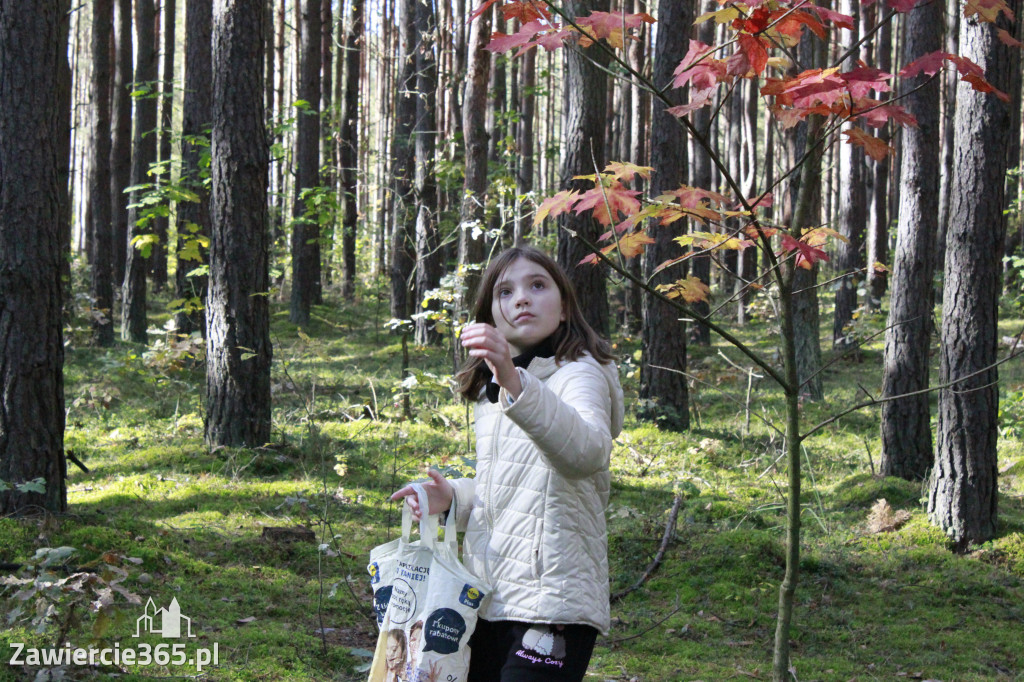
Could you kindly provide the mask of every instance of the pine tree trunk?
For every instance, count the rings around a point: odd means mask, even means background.
[[[416,57],[415,192],[418,207],[415,228],[416,260],[416,282],[413,306],[416,313],[439,310],[441,303],[437,300],[425,301],[427,292],[438,287],[441,276],[441,267],[437,229],[437,190],[435,162],[436,144],[436,96],[437,66],[434,56],[436,44],[436,20],[432,3],[420,0],[415,3],[416,34],[420,37],[415,51]],[[442,337],[435,327],[435,321],[418,317],[416,324],[416,343],[423,345],[439,343]]]
[[[183,101],[181,181],[197,194],[199,202],[179,202],[177,213],[177,229],[179,245],[184,246],[184,241],[210,234],[210,203],[209,192],[200,180],[200,163],[203,147],[198,138],[208,139],[212,116],[212,0],[189,0],[186,5],[186,45]],[[203,264],[204,250],[198,250],[200,260],[184,259],[180,250],[176,274],[176,298],[197,302],[201,306],[205,306],[209,278],[205,275],[187,276]],[[178,334],[189,334],[195,331],[206,332],[205,309],[190,306],[174,317]]]
[[[67,58],[67,44],[61,42],[64,3],[59,0],[0,0],[0,360],[0,479],[13,486],[41,478],[46,482],[42,493],[13,489],[0,493],[0,516],[39,512],[63,513],[67,508],[66,467],[63,447],[65,416],[63,369],[61,260],[58,141],[62,134],[57,80],[61,61]]]
[[[289,321],[301,326],[309,325],[311,306],[319,299],[320,277],[320,229],[315,209],[308,205],[302,194],[319,186],[320,107],[321,89],[320,69],[321,61],[321,0],[302,0],[302,15],[299,45],[298,99],[307,104],[298,110],[295,153],[296,171],[291,244],[292,282]]]
[[[262,0],[214,0],[213,35],[212,227],[210,253],[210,286],[207,319],[207,414],[205,436],[207,446],[258,446],[270,441],[271,417],[270,372],[272,349],[269,333],[267,200],[268,152],[263,104]]]
[[[58,101],[57,110],[60,116],[56,149],[58,164],[58,185],[60,213],[60,227],[61,276],[63,299],[64,320],[69,322],[72,311],[73,295],[71,273],[72,252],[71,248],[72,232],[72,198],[70,188],[71,177],[73,84],[71,65],[66,55],[58,61]],[[59,10],[61,19],[59,43],[68,46],[71,26],[70,0],[59,0]]]
[[[933,323],[933,256],[939,216],[939,81],[918,88],[930,79],[922,75],[904,82],[908,93],[902,104],[918,121],[918,126],[904,128],[902,132],[902,152],[901,185],[897,239],[885,348],[883,395],[888,397],[922,391],[929,386],[929,361]],[[886,402],[881,406],[882,474],[912,480],[923,480],[932,466],[933,458],[929,394],[920,394]],[[943,7],[938,2],[925,5],[908,14],[903,51],[904,63],[942,48]]]
[[[940,374],[940,383],[955,382],[939,392],[937,455],[930,482],[928,510],[930,520],[950,536],[959,551],[992,538],[996,534],[997,498],[998,373],[995,367],[998,333],[998,299],[1001,289],[1001,253],[1003,241],[1004,178],[1007,167],[1005,135],[1011,119],[1008,105],[990,94],[980,93],[961,81],[957,93],[955,171],[946,249]],[[977,17],[960,20],[960,54],[980,65],[993,87],[1008,91],[1021,64],[1020,52],[1001,44],[992,25],[978,24]],[[1022,2],[1016,0],[1007,4],[1017,13]],[[1003,18],[996,26],[1011,28]]]
[[[874,196],[872,230],[868,237],[867,260],[868,299],[866,303],[869,309],[877,310],[887,289],[888,277],[885,271],[877,272],[874,263],[888,264],[889,258],[889,235],[890,211],[888,203],[891,159],[888,158],[875,164]],[[879,31],[879,40],[877,66],[881,71],[892,72],[892,22],[886,22]],[[891,125],[887,125],[877,130],[878,137],[888,144],[891,140]]]
[[[943,81],[941,158],[939,220],[935,246],[935,270],[941,274],[944,267],[946,244],[946,235],[950,217],[950,208],[953,189],[955,138],[955,114],[957,103],[958,76],[955,70],[949,68],[941,77]],[[959,41],[961,13],[961,0],[945,0],[946,12],[945,51],[954,54],[960,54]],[[940,288],[938,295],[943,296]]]
[[[171,160],[173,131],[172,122],[172,115],[174,91],[174,68],[175,46],[176,0],[162,0],[162,18],[161,22],[163,46],[161,82],[159,87],[161,93],[159,111],[160,116],[159,139],[159,159],[162,163],[163,171],[154,181],[167,186],[171,181]],[[161,290],[168,282],[169,218],[159,216],[154,222],[155,226],[154,230],[159,239],[159,247],[154,250],[151,260],[151,272],[154,289]]]
[[[486,12],[473,21],[469,43],[469,58],[463,106],[463,128],[466,141],[464,194],[460,213],[459,260],[460,266],[481,264],[484,257],[484,241],[482,235],[476,236],[472,224],[482,224],[484,213],[484,202],[487,185],[487,156],[488,136],[485,117],[488,77],[490,69],[490,53],[485,49],[490,37],[490,14]],[[479,272],[468,272],[465,281],[466,291],[464,308],[471,309],[479,276]]]
[[[643,297],[643,349],[639,397],[641,402],[637,412],[639,418],[656,422],[665,427],[680,430],[689,428],[689,399],[687,379],[683,374],[687,367],[685,323],[679,321],[679,311],[673,307],[646,293]],[[651,163],[654,169],[651,181],[651,196],[656,197],[685,183],[687,167],[686,141],[683,129],[675,118],[665,111],[665,105],[659,101],[654,108],[651,130]],[[654,82],[669,82],[674,70],[686,53],[688,28],[693,19],[687,4],[669,0],[661,0],[658,7],[659,29],[654,55]],[[671,282],[679,277],[678,271],[670,269],[654,275],[658,266],[678,254],[678,245],[673,240],[685,233],[684,220],[650,231],[655,240],[644,252],[644,278],[654,286]],[[674,105],[682,104],[683,94],[678,88],[667,93]]]
[[[90,157],[88,183],[88,194],[90,222],[88,242],[90,246],[89,259],[91,270],[91,292],[95,313],[92,318],[92,335],[94,344],[103,347],[112,345],[114,340],[113,317],[113,290],[112,269],[113,263],[111,222],[110,171],[111,123],[110,98],[111,73],[110,51],[113,23],[113,4],[111,0],[95,0],[93,7],[91,42],[92,76],[91,82]]]
[[[707,152],[697,143],[696,139],[691,138],[689,146],[692,169],[691,186],[707,189],[713,189],[713,173],[711,159]],[[706,285],[711,286],[711,265],[710,254],[696,256],[690,260],[691,276],[697,277]],[[706,138],[711,135],[711,107],[704,107],[691,113],[693,124],[698,133]],[[710,328],[698,322],[694,322],[690,329],[690,342],[699,346],[710,346]],[[706,44],[712,44],[714,40],[714,22],[704,21],[698,27],[698,40]],[[706,316],[710,313],[710,307],[707,302],[698,302],[693,305],[695,313]],[[705,10],[713,4],[708,0],[705,4]]]
[[[143,344],[147,342],[147,259],[140,249],[128,242],[125,278],[122,289],[122,339]],[[150,182],[148,174],[150,166],[156,159],[157,149],[155,132],[157,121],[157,99],[153,97],[144,97],[136,100],[131,171],[131,185],[136,186]],[[154,0],[136,0],[136,23],[137,55],[135,74],[135,83],[139,87],[146,83],[152,89],[157,79],[157,61]],[[128,220],[130,239],[152,234],[151,226],[138,226],[140,216],[138,208],[130,208]],[[138,204],[140,191],[131,192],[131,204]]]
[[[112,124],[110,152],[110,165],[111,171],[109,193],[112,210],[113,250],[113,283],[119,288],[124,281],[128,242],[128,210],[129,196],[123,191],[129,186],[131,174],[132,110],[133,48],[131,0],[114,0],[114,32],[115,54],[112,95]]]
[[[536,110],[536,49],[531,49],[524,55],[521,72],[522,82],[520,105],[521,116],[518,133],[518,143],[520,158],[520,163],[517,174],[517,194],[527,196],[534,188],[534,122]],[[524,243],[524,238],[531,232],[532,222],[521,201],[517,212],[514,239],[514,245],[519,246]]]
[[[584,49],[563,50],[565,71],[563,99],[563,143],[561,169],[561,189],[583,190],[587,181],[573,180],[574,176],[591,175],[604,169],[604,141],[606,114],[607,75],[603,69],[610,59],[597,45]],[[607,335],[610,327],[605,268],[601,265],[578,265],[590,252],[589,248],[572,236],[575,232],[594,244],[605,230],[589,215],[579,215],[570,212],[558,215],[558,261],[566,271],[576,290],[584,318],[599,335]],[[607,11],[608,0],[572,0],[565,5],[566,14],[573,17],[585,16],[594,11]]]
[[[363,47],[362,43],[364,15],[363,0],[350,0],[350,21],[345,41],[345,90],[344,107],[341,118],[340,145],[341,182],[343,195],[342,207],[343,221],[342,229],[343,275],[343,295],[346,300],[353,300],[355,293],[356,255],[356,236],[358,212],[357,181],[360,123],[358,117],[360,86],[360,57]]]

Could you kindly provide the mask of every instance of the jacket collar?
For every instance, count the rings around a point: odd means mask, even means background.
[[[523,368],[541,378],[545,378],[551,374],[555,368],[553,335],[548,337],[532,348],[512,358],[514,366],[518,368]],[[493,375],[486,363],[480,366],[487,379],[485,386],[487,399],[491,403],[497,403],[501,387],[493,379]]]

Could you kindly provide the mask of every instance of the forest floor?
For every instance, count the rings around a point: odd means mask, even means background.
[[[329,295],[306,330],[295,329],[281,304],[273,304],[273,440],[257,449],[205,448],[203,441],[203,373],[190,354],[202,345],[155,331],[147,348],[119,342],[109,350],[89,346],[87,323],[78,319],[66,334],[67,447],[90,471],[69,464],[67,514],[58,518],[0,519],[0,562],[30,563],[41,548],[75,548],[69,559],[57,552],[54,562],[89,569],[91,580],[31,588],[19,599],[11,588],[0,599],[0,613],[7,616],[0,645],[7,653],[0,680],[30,679],[46,665],[8,665],[18,642],[37,649],[68,641],[74,647],[159,648],[161,637],[136,628],[149,598],[160,609],[176,599],[195,636],[165,664],[58,666],[52,671],[69,679],[142,679],[189,676],[212,680],[363,680],[376,633],[365,566],[369,548],[396,536],[401,511],[386,496],[429,466],[469,473],[473,465],[468,411],[454,399],[444,380],[453,367],[451,345],[408,349],[415,380],[401,381],[402,345],[386,328],[387,301],[363,291],[360,300],[346,305]],[[588,680],[768,680],[783,562],[785,472],[780,468],[781,438],[763,422],[781,423],[782,395],[764,380],[753,384],[747,421],[747,376],[721,357],[744,367],[742,356],[718,342],[710,348],[691,348],[693,428],[687,433],[664,431],[636,421],[638,340],[615,337],[628,408],[626,428],[614,445],[609,523],[612,591],[634,584],[659,547],[675,495],[683,497],[676,529],[662,564],[647,583],[613,604],[613,630],[598,640]],[[802,559],[792,635],[793,668],[800,680],[1024,680],[1024,362],[1001,367],[999,536],[961,557],[925,518],[926,485],[878,477],[879,419],[877,409],[860,410],[824,429],[806,443]],[[840,357],[825,372],[826,401],[804,404],[803,424],[812,425],[879,390],[883,341],[879,335],[856,357]],[[757,319],[738,333],[770,357],[778,334]],[[865,316],[856,324],[863,336],[882,329],[884,315]],[[199,671],[187,659],[215,646],[219,657]],[[1020,312],[1007,311],[1003,337],[1020,331]],[[92,615],[93,601],[113,603],[112,617]],[[106,587],[111,583],[142,600],[138,605]],[[152,326],[159,331],[170,316],[155,309]],[[266,529],[303,526],[312,536]]]

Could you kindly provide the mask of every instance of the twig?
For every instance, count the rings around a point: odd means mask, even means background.
[[[678,491],[675,495],[673,503],[660,546],[655,556],[638,579],[632,586],[611,595],[610,602],[614,603],[643,586],[651,577],[660,565],[674,533],[683,495]]]
[[[677,605],[670,613],[641,632],[628,636],[612,640],[601,642],[600,645],[610,647],[623,642],[632,640],[641,637],[664,623],[682,609],[681,605]]]

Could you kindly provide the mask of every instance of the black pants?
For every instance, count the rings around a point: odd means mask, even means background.
[[[579,682],[585,675],[598,632],[595,628],[585,625],[540,625],[510,621],[486,621],[480,618],[470,641],[471,655],[468,682]]]

